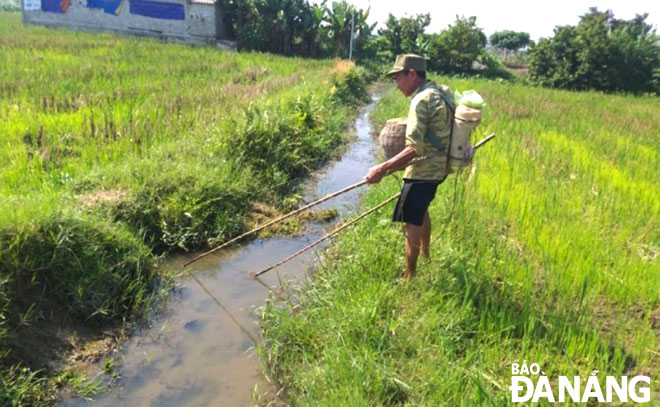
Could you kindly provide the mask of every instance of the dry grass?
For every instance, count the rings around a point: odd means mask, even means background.
[[[355,63],[352,61],[345,60],[341,59],[335,59],[334,64],[333,71],[336,75],[343,76],[355,69]]]

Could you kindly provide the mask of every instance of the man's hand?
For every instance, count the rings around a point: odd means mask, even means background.
[[[367,173],[365,178],[368,184],[374,184],[380,182],[386,173],[386,172],[385,168],[383,164],[381,164],[370,168]]]
[[[388,169],[392,171],[397,171],[405,167],[409,161],[417,157],[415,150],[411,147],[407,147],[398,154],[387,161],[369,169],[365,177],[367,183],[372,184],[378,183],[387,173]]]

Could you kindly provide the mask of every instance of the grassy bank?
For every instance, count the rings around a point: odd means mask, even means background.
[[[43,325],[105,326],[135,321],[151,308],[163,277],[155,268],[156,254],[201,248],[244,231],[253,202],[281,202],[284,207],[295,204],[298,181],[328,158],[346,138],[345,131],[355,106],[365,96],[364,82],[353,65],[338,61],[307,60],[252,53],[240,54],[207,47],[192,47],[149,40],[22,26],[19,13],[0,13],[0,137],[4,143],[0,155],[0,343],[1,361],[0,404],[29,405],[48,404],[57,381],[52,379],[59,369],[34,351],[32,338],[52,339]],[[64,357],[56,349],[51,356]]]
[[[441,186],[430,211],[434,227],[431,262],[422,261],[417,277],[409,284],[402,283],[404,243],[399,227],[386,220],[390,213],[368,218],[339,238],[319,267],[313,284],[300,289],[286,302],[269,302],[263,312],[266,346],[261,353],[271,373],[285,387],[292,406],[478,406],[511,404],[511,363],[538,363],[555,385],[559,376],[581,376],[583,385],[595,369],[602,385],[606,376],[651,376],[651,406],[659,402],[657,381],[660,376],[660,311],[658,288],[660,281],[660,165],[658,147],[660,140],[659,100],[655,98],[564,92],[489,82],[438,78],[456,89],[478,89],[488,103],[482,126],[483,135],[494,131],[499,138],[479,152],[472,170],[453,177]],[[379,127],[388,118],[406,115],[408,102],[394,89],[381,98],[372,118]],[[398,181],[388,179],[368,192],[364,207],[372,206],[398,191]],[[530,405],[552,405],[544,401]]]

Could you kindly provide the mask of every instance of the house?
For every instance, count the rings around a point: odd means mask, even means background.
[[[76,30],[99,32],[112,32],[155,37],[196,44],[214,44],[231,47],[232,43],[227,38],[222,11],[219,3],[213,0],[41,0],[22,0],[23,23],[55,27],[64,27]]]

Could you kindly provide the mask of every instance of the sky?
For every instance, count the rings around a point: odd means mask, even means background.
[[[527,32],[535,42],[541,37],[553,37],[553,28],[558,25],[578,25],[579,16],[588,12],[589,8],[596,6],[601,12],[611,8],[615,18],[629,20],[637,14],[650,13],[646,21],[657,29],[660,24],[660,0],[556,0],[552,1],[512,0],[427,1],[411,0],[346,0],[364,10],[370,7],[370,12],[367,22],[383,24],[390,13],[397,17],[410,16],[421,13],[431,13],[431,23],[427,30],[428,34],[442,31],[455,21],[456,16],[477,16],[477,26],[483,29],[484,33],[488,36],[497,31],[508,30]]]

